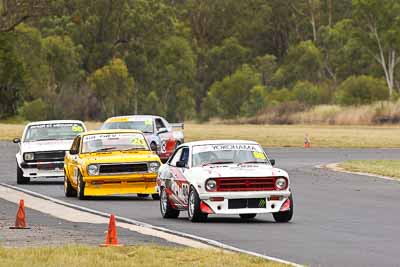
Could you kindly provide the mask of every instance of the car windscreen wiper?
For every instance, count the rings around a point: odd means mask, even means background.
[[[117,148],[115,147],[104,147],[106,148],[97,149],[99,150],[92,151],[92,153],[95,152],[102,152],[112,150]]]
[[[264,161],[244,161],[246,162],[241,162],[237,164],[239,166],[245,164],[265,164],[268,162]]]
[[[235,162],[231,161],[217,161],[215,162],[211,162],[203,164],[202,166],[210,165],[223,164],[231,164]]]
[[[122,149],[119,151],[136,151],[140,150],[143,151],[147,151],[148,149],[142,147],[140,148],[134,148]]]

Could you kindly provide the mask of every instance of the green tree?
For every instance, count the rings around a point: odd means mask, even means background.
[[[18,55],[18,51],[15,49],[16,41],[17,41],[15,35],[11,33],[0,34],[0,120],[16,114],[19,105],[22,101],[25,93],[25,88],[24,67]]]
[[[356,27],[358,39],[361,46],[366,48],[373,57],[382,67],[390,96],[392,96],[394,87],[396,68],[400,60],[400,2],[396,0],[387,0],[383,1],[379,0],[353,0],[353,20]]]
[[[128,70],[124,62],[120,59],[114,59],[105,66],[97,70],[89,76],[88,81],[90,87],[93,91],[101,104],[102,114],[103,118],[116,115],[129,114],[132,106],[132,99],[136,97],[134,94],[134,81],[132,77],[130,77]]]
[[[177,97],[178,92],[183,88],[191,88],[196,70],[196,57],[191,48],[187,40],[181,37],[176,36],[172,36],[166,39],[161,42],[159,52],[155,59],[156,72],[154,78],[155,79],[152,86],[160,97],[162,102],[166,107],[166,116],[173,121],[176,117]]]
[[[362,76],[351,76],[341,83],[337,90],[335,94],[336,102],[343,105],[354,105],[368,104],[374,101],[383,100],[387,100],[389,97],[389,92],[385,88],[385,84],[384,80],[375,78],[370,76],[360,75]]]
[[[312,41],[304,41],[306,42],[301,42],[297,45],[290,48],[284,62],[278,69],[274,76],[274,79],[279,86],[292,86],[296,81],[301,80],[307,80],[313,82],[317,82],[321,78],[322,62],[322,54]]]
[[[266,95],[266,89],[264,86],[260,85],[255,85],[250,91],[249,98],[242,104],[241,109],[241,115],[248,116],[252,116],[256,115],[256,114],[267,106]]]
[[[221,113],[219,115],[226,118],[233,117],[240,115],[241,107],[245,102],[249,100],[251,89],[258,85],[261,85],[261,77],[259,73],[255,72],[252,68],[247,65],[243,65],[243,66],[230,76],[225,77],[222,81],[215,82],[211,87],[208,97],[215,98],[219,104],[221,109]],[[207,102],[211,103],[216,102],[209,99]]]

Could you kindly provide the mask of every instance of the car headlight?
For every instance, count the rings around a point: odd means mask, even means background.
[[[160,166],[159,162],[151,162],[149,163],[149,167],[148,171],[151,173],[159,172],[158,171],[158,170]]]
[[[276,189],[279,190],[283,190],[287,188],[288,182],[287,184],[287,179],[282,177],[281,177],[277,179],[276,178],[275,185]]]
[[[92,176],[100,174],[99,173],[99,169],[98,165],[89,165],[87,168],[88,174]]]
[[[34,160],[34,153],[25,153],[24,156],[24,160],[26,161],[30,161]]]
[[[205,187],[207,191],[216,191],[217,187],[217,184],[215,180],[211,179],[210,179],[206,181]]]

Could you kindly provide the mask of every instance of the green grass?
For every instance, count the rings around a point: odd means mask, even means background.
[[[50,266],[67,267],[74,266],[97,267],[105,266],[110,267],[146,266],[163,267],[190,266],[226,266],[239,267],[246,266],[251,267],[268,266],[273,267],[288,266],[258,258],[235,253],[229,253],[217,250],[211,250],[184,248],[179,248],[152,246],[138,246],[114,248],[102,248],[83,246],[67,246],[65,247],[21,248],[4,248],[0,247],[0,266],[27,267],[43,267]]]
[[[343,163],[339,164],[339,167],[349,171],[370,173],[374,174],[391,177],[395,178],[400,179],[400,160],[354,160],[350,161],[347,161]]]

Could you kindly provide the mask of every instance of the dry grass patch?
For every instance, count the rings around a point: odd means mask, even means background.
[[[76,266],[99,267],[104,266],[111,267],[146,266],[153,267],[200,266],[207,266],[258,267],[262,266],[279,267],[287,265],[277,263],[250,256],[234,253],[228,253],[223,251],[185,248],[177,248],[153,246],[139,246],[115,248],[101,248],[82,246],[65,246],[67,247],[23,248],[0,248],[0,266],[27,267],[38,267],[55,266],[64,267]]]
[[[400,179],[400,160],[352,160],[354,161],[349,161],[339,164],[339,167],[349,171],[369,173],[379,175],[391,177],[395,178]]]
[[[185,140],[189,141],[209,139],[239,139],[254,140],[260,143],[264,146],[273,147],[303,147],[305,134],[309,135],[312,147],[380,147],[384,148],[395,147],[400,147],[400,126],[334,126],[324,125],[320,126],[310,125],[236,125],[214,124],[191,124],[185,124]]]

